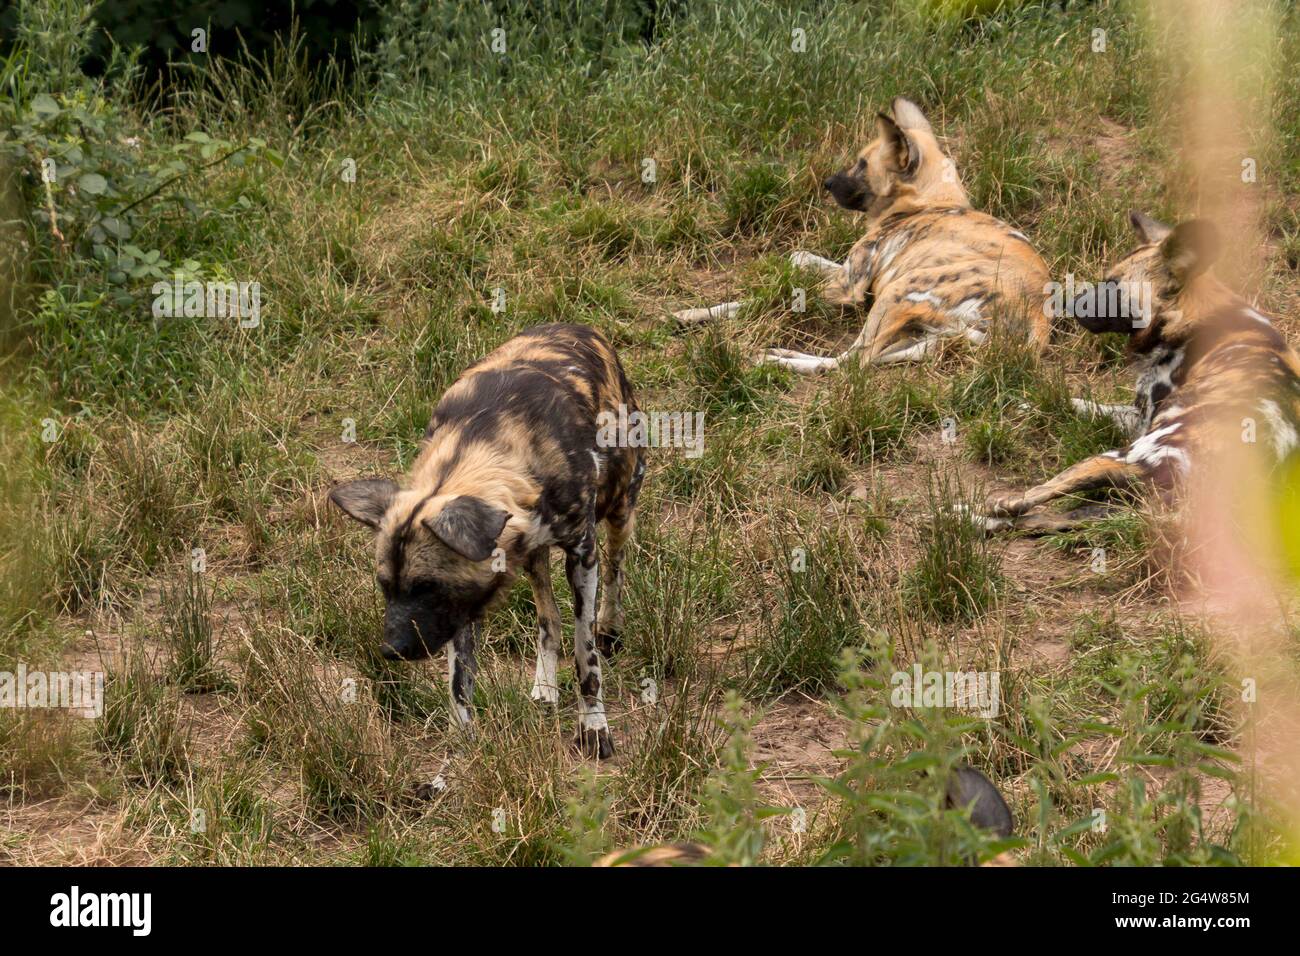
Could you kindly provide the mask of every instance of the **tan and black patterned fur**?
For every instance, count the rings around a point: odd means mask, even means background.
[[[614,752],[603,705],[600,655],[614,651],[622,626],[622,560],[644,471],[642,448],[597,446],[597,417],[602,411],[637,410],[633,393],[611,344],[595,330],[580,325],[550,324],[525,330],[464,372],[446,392],[433,413],[420,452],[402,484],[386,479],[365,479],[334,487],[329,498],[346,513],[376,530],[377,578],[385,598],[384,655],[411,660],[447,647],[455,721],[468,726],[471,718],[475,639],[483,614],[504,595],[520,569],[532,584],[539,620],[538,651],[533,698],[551,704],[558,703],[557,668],[561,623],[550,580],[549,555],[552,545],[564,550],[575,610],[575,655],[579,692],[579,745],[601,759]],[[596,612],[597,524],[606,524],[604,588],[598,617]]]
[[[878,364],[918,360],[936,349],[944,339],[963,338],[975,344],[983,342],[996,323],[1009,323],[1037,351],[1045,347],[1050,335],[1049,270],[1025,235],[990,215],[975,210],[923,112],[907,99],[896,98],[892,107],[893,116],[877,115],[877,135],[846,169],[827,178],[823,185],[840,206],[864,214],[868,229],[841,264],[801,250],[790,257],[795,264],[819,271],[824,276],[820,294],[830,302],[866,311],[866,324],[854,343],[839,356],[816,356],[784,349],[768,349],[762,360],[803,372],[820,372],[850,361]],[[706,309],[689,309],[675,315],[687,324],[737,313],[742,303],[732,302]]]
[[[1075,400],[1076,407],[1085,414],[1108,414],[1130,429],[1136,438],[1127,446],[1081,461],[1044,483],[1021,493],[993,496],[986,504],[983,521],[988,529],[1017,528],[1039,532],[1065,530],[1110,509],[1095,504],[1062,514],[1032,510],[1055,499],[1095,489],[1144,485],[1156,487],[1171,503],[1194,468],[1224,461],[1224,456],[1258,454],[1267,469],[1289,456],[1300,440],[1300,360],[1270,320],[1207,271],[1218,253],[1218,237],[1211,224],[1193,219],[1173,229],[1136,212],[1130,216],[1142,244],[1110,269],[1092,300],[1072,309],[1081,325],[1093,332],[1120,332],[1130,335],[1129,351],[1139,371],[1134,406],[1106,406]],[[1106,295],[1105,288],[1146,291],[1148,296]],[[1119,309],[1098,308],[1101,303],[1121,304]]]

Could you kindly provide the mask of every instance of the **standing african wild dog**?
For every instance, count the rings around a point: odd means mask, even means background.
[[[607,655],[615,650],[622,625],[622,550],[632,530],[634,510],[645,467],[641,448],[597,446],[597,416],[622,405],[635,412],[633,393],[611,344],[595,330],[580,325],[548,324],[526,330],[465,371],[440,399],[403,488],[388,479],[363,479],[334,487],[329,497],[344,513],[377,530],[377,578],[386,602],[382,654],[393,659],[419,659],[446,645],[454,723],[470,726],[477,632],[484,612],[505,593],[519,568],[530,578],[540,623],[533,699],[558,704],[557,673],[561,623],[551,584],[549,555],[552,544],[564,550],[575,611],[575,660],[579,683],[578,746],[601,759],[613,754],[602,697],[600,652]],[[597,619],[597,524],[604,520],[607,530],[603,596]]]
[[[1216,231],[1208,222],[1193,220],[1171,228],[1134,211],[1129,217],[1143,244],[1112,267],[1097,288],[1084,290],[1070,310],[1089,332],[1121,332],[1130,335],[1129,350],[1139,368],[1134,407],[1073,400],[1081,414],[1107,414],[1137,437],[1128,446],[1081,461],[1045,483],[1020,494],[994,496],[987,502],[982,523],[990,530],[1017,528],[1041,532],[1065,530],[1108,509],[1089,505],[1064,514],[1029,511],[1058,497],[1102,487],[1123,487],[1146,479],[1168,496],[1191,472],[1197,462],[1212,463],[1243,448],[1243,422],[1260,421],[1257,445],[1272,465],[1286,457],[1300,442],[1300,360],[1268,319],[1206,271],[1216,258],[1219,245]]]
[[[822,294],[835,305],[868,308],[866,325],[848,350],[836,357],[823,357],[782,349],[768,349],[763,360],[806,373],[832,369],[854,356],[859,363],[880,364],[921,359],[948,337],[963,337],[977,345],[987,337],[991,322],[1021,322],[1030,345],[1041,351],[1048,343],[1051,322],[1047,303],[1049,271],[1024,234],[993,217],[972,209],[951,160],[944,154],[927,119],[916,105],[900,96],[892,102],[893,117],[877,114],[877,137],[864,148],[850,167],[827,178],[822,184],[840,206],[866,214],[869,229],[840,264],[808,252],[796,252],[790,257],[794,265],[816,269],[825,276]],[[732,302],[706,309],[690,309],[675,314],[679,321],[688,323],[735,315],[742,303]]]

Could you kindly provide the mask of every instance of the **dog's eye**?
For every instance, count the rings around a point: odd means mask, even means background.
[[[407,598],[423,598],[432,595],[436,589],[434,582],[424,581],[411,582],[406,591]]]

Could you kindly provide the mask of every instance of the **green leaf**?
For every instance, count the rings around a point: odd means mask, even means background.
[[[1077,784],[1081,786],[1092,786],[1100,783],[1111,782],[1119,779],[1119,775],[1113,772],[1098,772],[1093,774],[1085,775],[1077,780]]]
[[[128,239],[131,235],[131,230],[129,225],[114,217],[106,217],[101,220],[99,224],[105,232],[120,240]]]
[[[44,93],[40,93],[33,97],[31,108],[37,115],[44,117],[56,115],[62,110],[57,102],[51,95]]]
[[[101,175],[97,173],[85,173],[78,180],[78,186],[84,192],[90,195],[101,195],[107,190],[108,184],[106,179]]]

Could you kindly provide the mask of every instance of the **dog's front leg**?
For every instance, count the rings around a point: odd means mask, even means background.
[[[611,757],[614,751],[603,703],[601,663],[595,644],[596,594],[599,571],[594,523],[591,523],[579,546],[566,553],[566,572],[573,596],[575,620],[574,645],[575,662],[579,685],[577,746],[584,754],[602,759]]]
[[[531,584],[538,621],[537,652],[534,682],[530,693],[531,699],[551,705],[557,705],[559,698],[557,671],[562,625],[552,586],[549,561],[550,546],[543,546],[527,555],[523,569]]]
[[[681,310],[672,314],[679,325],[696,325],[717,320],[734,318],[741,310],[743,303],[739,301],[731,301],[708,307],[700,307]],[[845,265],[806,251],[796,251],[790,255],[790,262],[797,267],[821,272],[826,280],[843,286],[847,271]],[[833,294],[832,299],[837,301],[846,293]]]
[[[1133,435],[1137,432],[1141,420],[1139,410],[1133,405],[1099,403],[1088,399],[1071,398],[1072,407],[1078,415],[1090,417],[1108,417],[1129,435]]]
[[[1117,451],[1091,457],[1068,468],[1050,480],[1023,493],[990,497],[986,504],[985,514],[995,517],[1012,517],[1021,515],[1033,508],[1063,496],[1103,487],[1122,487],[1148,475],[1151,469],[1145,460],[1128,461],[1122,452]]]
[[[461,628],[446,646],[451,709],[451,725],[453,730],[459,729],[473,735],[473,694],[476,665],[475,651],[480,625],[476,622]]]
[[[799,250],[790,255],[791,264],[799,268],[811,269],[822,272],[824,276],[828,277],[841,274],[845,269],[845,264],[837,262],[807,251]]]

